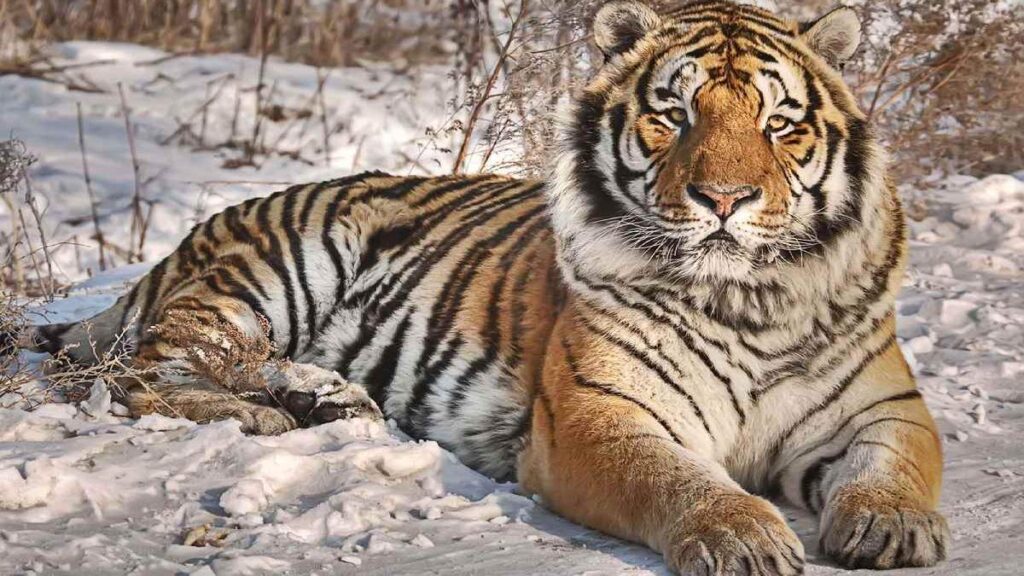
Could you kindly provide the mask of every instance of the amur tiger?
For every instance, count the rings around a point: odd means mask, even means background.
[[[73,358],[87,364],[130,324],[137,362],[165,369],[167,377],[128,390],[125,400],[135,414],[154,411],[201,420],[236,417],[247,432],[269,434],[380,409],[414,437],[436,440],[471,466],[496,478],[513,478],[566,518],[655,549],[681,574],[802,574],[804,549],[775,506],[752,493],[776,495],[819,514],[823,550],[844,566],[878,568],[932,565],[945,557],[950,535],[937,507],[942,465],[939,436],[894,337],[894,299],[904,273],[907,240],[899,201],[885,174],[885,158],[838,70],[860,42],[860,25],[854,11],[842,7],[809,24],[793,23],[756,7],[707,0],[660,12],[634,0],[609,2],[594,17],[593,38],[606,60],[564,115],[558,160],[546,183],[495,176],[400,177],[369,173],[295,187],[229,208],[199,226],[114,306],[85,323],[45,326],[28,335],[29,345],[52,352],[70,344]],[[280,368],[262,402],[247,401],[186,370],[187,346],[153,329],[188,314],[221,338],[269,338],[293,364]]]

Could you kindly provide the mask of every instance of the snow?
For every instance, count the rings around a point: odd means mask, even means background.
[[[46,217],[48,239],[69,243],[55,250],[62,279],[79,280],[99,269],[77,131],[76,104],[81,104],[89,170],[104,234],[124,249],[131,222],[131,202],[135,181],[118,86],[124,89],[140,165],[144,213],[153,207],[143,251],[148,261],[169,253],[192,226],[218,211],[251,196],[266,194],[297,182],[317,181],[374,168],[405,175],[411,172],[445,172],[451,167],[451,135],[427,136],[427,128],[442,128],[447,117],[446,67],[421,67],[414,75],[381,67],[336,69],[318,72],[314,67],[268,59],[264,77],[263,103],[281,105],[283,120],[261,119],[264,146],[285,153],[256,157],[257,166],[225,167],[243,156],[241,149],[215,146],[230,140],[251,140],[260,60],[240,55],[169,57],[165,52],[130,44],[76,41],[50,46],[54,63],[80,65],[72,74],[86,77],[105,92],[70,91],[60,84],[29,80],[13,75],[0,76],[0,134],[21,139],[39,160],[29,175]],[[317,101],[318,74],[326,74],[323,92],[330,151],[324,152],[323,126]],[[186,121],[197,135],[183,145],[163,145]],[[7,207],[0,204],[0,228],[9,230]],[[202,108],[209,100],[204,131]]]
[[[47,404],[26,412],[17,397],[0,397],[0,573],[7,574],[369,574],[668,574],[657,554],[561,520],[508,484],[500,484],[471,471],[435,443],[410,440],[391,424],[364,420],[341,421],[272,437],[245,436],[233,420],[202,425],[157,415],[130,420],[100,382],[80,404]],[[256,61],[236,55],[184,57],[142,65],[165,54],[131,45],[73,42],[54,47],[67,62],[115,61],[82,71],[109,91],[103,95],[69,92],[57,85],[8,76],[0,78],[0,130],[20,136],[41,159],[32,172],[35,191],[47,199],[51,238],[79,237],[84,265],[78,268],[71,248],[57,255],[67,278],[82,280],[64,298],[32,309],[32,322],[70,321],[102,310],[148,269],[148,263],[123,266],[86,279],[86,268],[96,269],[88,213],[75,127],[75,101],[83,102],[91,169],[107,235],[124,234],[133,179],[115,83],[126,86],[148,198],[158,201],[146,251],[148,261],[167,253],[194,222],[228,204],[282,187],[245,181],[289,183],[322,179],[372,167],[408,174],[412,158],[438,172],[451,162],[422,138],[424,126],[441,124],[444,116],[443,71],[427,71],[416,79],[383,69],[331,70],[325,94],[334,121],[346,127],[333,137],[330,163],[323,163],[316,126],[283,138],[314,164],[274,155],[258,168],[224,169],[224,160],[237,152],[158,144],[205,100],[205,85],[230,73],[246,77],[241,83],[225,80],[227,93],[255,85]],[[911,222],[911,268],[898,304],[898,335],[941,430],[945,446],[946,470],[942,509],[949,517],[955,543],[949,561],[933,569],[903,573],[973,576],[1017,575],[1024,553],[1024,317],[1024,184],[1018,176],[995,175],[982,179],[951,177],[901,191],[906,199],[924,202],[926,219]],[[271,61],[267,76],[281,102],[299,107],[316,87],[315,69]],[[845,574],[818,554],[816,519],[788,508],[785,512],[808,549],[811,575]],[[211,106],[207,142],[227,139],[234,95]],[[239,126],[251,128],[251,95],[245,94]],[[271,125],[270,140],[285,128]]]
[[[429,569],[468,567],[468,556],[498,565],[517,555],[528,555],[522,573],[545,572],[558,566],[618,572],[634,565],[657,567],[657,557],[641,548],[609,540],[602,545],[621,560],[574,545],[571,539],[583,536],[601,541],[600,537],[552,516],[526,499],[462,466],[433,442],[413,442],[382,423],[366,420],[337,422],[276,437],[253,437],[242,434],[236,421],[199,425],[152,415],[136,421],[109,416],[98,420],[80,410],[50,414],[0,409],[0,573],[31,569],[45,573],[64,572],[62,565],[75,566],[76,573],[198,573],[209,568],[215,575],[285,571],[300,574],[357,564],[368,573],[410,574]],[[181,546],[183,534],[199,526],[210,526],[208,534],[223,535],[217,546]]]

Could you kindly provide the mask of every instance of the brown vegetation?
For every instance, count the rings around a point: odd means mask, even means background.
[[[268,336],[270,323],[261,317],[262,335],[252,336],[245,334],[234,324],[222,319],[199,319],[185,311],[173,310],[168,312],[163,321],[152,329],[166,345],[187,352],[184,359],[190,373],[225,390],[238,394],[243,394],[267,390],[266,376],[264,369],[275,350]]]
[[[440,61],[444,55],[439,32],[447,15],[444,2],[424,0],[390,0],[375,2],[352,0],[324,2],[307,0],[0,0],[0,19],[11,23],[23,39],[36,43],[84,39],[122,41],[155,46],[172,52],[200,53],[235,52],[256,55],[269,52],[290,60],[321,66],[351,66],[366,58],[392,61],[414,55],[416,60],[433,59]]]

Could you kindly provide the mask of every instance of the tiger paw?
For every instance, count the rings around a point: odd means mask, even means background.
[[[826,509],[822,517],[822,549],[830,556],[844,566],[851,568],[887,569],[906,567],[922,567],[931,566],[945,559],[950,539],[949,530],[945,519],[941,514],[911,505],[900,504],[898,500],[880,497],[879,493],[848,489],[839,493]]]
[[[307,364],[289,363],[279,368],[276,374],[268,376],[267,380],[273,387],[273,392],[283,408],[296,418],[302,425],[311,426],[336,420],[361,417],[379,420],[383,418],[381,411],[363,387],[348,382],[337,373]]]
[[[282,410],[273,407],[254,404],[246,402],[238,402],[225,405],[217,411],[221,418],[234,418],[241,423],[240,429],[243,433],[261,435],[279,435],[296,428],[296,418]]]
[[[672,569],[683,575],[730,576],[787,576],[803,574],[804,554],[802,544],[772,504],[760,498],[746,494],[731,494],[717,499],[698,514],[681,520],[678,534],[666,549],[666,561]]]

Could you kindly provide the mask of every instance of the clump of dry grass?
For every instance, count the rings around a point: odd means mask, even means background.
[[[975,174],[1018,171],[1024,162],[1024,102],[1018,96],[1024,87],[1024,4],[985,0],[862,0],[858,3],[866,32],[863,47],[848,69],[849,80],[872,123],[894,151],[896,174],[905,177],[923,176],[933,172]]]
[[[90,340],[97,362],[91,365],[76,365],[64,351],[41,363],[28,361],[18,348],[19,337],[27,329],[26,306],[32,297],[54,298],[59,286],[55,277],[51,248],[48,242],[43,221],[45,215],[38,207],[28,176],[28,169],[35,160],[20,140],[11,139],[0,142],[0,197],[9,214],[10,230],[0,231],[0,261],[4,273],[0,277],[0,396],[0,407],[19,406],[30,408],[58,399],[74,402],[84,399],[97,379],[103,380],[114,389],[122,378],[145,379],[147,370],[137,366],[131,361],[132,351],[126,331],[118,336],[113,347],[108,350],[96,350],[96,344]]]
[[[24,143],[15,139],[0,141],[0,194],[10,194],[16,192],[22,181],[24,172],[34,162],[34,158],[28,154]]]
[[[176,53],[238,52],[258,55],[267,52],[289,60],[324,66],[350,66],[362,59],[395,61],[438,62],[445,56],[447,5],[427,0],[387,0],[379,2],[344,0],[325,2],[314,0],[177,0],[173,2],[146,0],[0,0],[0,16],[12,24],[21,38],[35,44],[76,39],[125,41],[155,46]]]
[[[77,402],[87,398],[94,383],[98,380],[103,380],[116,397],[123,396],[125,389],[132,385],[145,383],[154,379],[156,372],[150,367],[140,365],[134,361],[134,344],[130,336],[134,329],[134,324],[130,323],[116,335],[108,348],[100,350],[90,335],[86,345],[91,347],[93,356],[99,360],[90,364],[81,364],[73,362],[65,349],[41,363],[37,377],[47,381],[47,394],[59,393],[60,397],[69,402]],[[86,333],[90,334],[90,325],[85,323]]]
[[[90,338],[87,345],[92,347],[96,362],[89,364],[74,363],[65,349],[41,362],[28,362],[17,347],[17,338],[27,327],[24,303],[9,294],[0,301],[0,373],[0,407],[5,408],[14,406],[31,409],[48,402],[59,401],[74,403],[87,399],[93,386],[100,379],[116,395],[122,395],[127,384],[147,383],[156,375],[152,368],[139,365],[133,361],[134,348],[129,337],[133,327],[129,326],[116,336],[110,349],[98,350],[94,341]]]
[[[172,310],[167,312],[163,322],[149,329],[169,346],[185,351],[184,361],[188,367],[189,376],[204,380],[234,394],[244,395],[266,391],[268,387],[265,375],[265,369],[274,352],[274,347],[269,338],[270,323],[265,319],[260,317],[262,334],[255,336],[247,334],[231,322],[218,318],[201,318],[184,310]]]
[[[17,338],[25,327],[24,306],[10,293],[4,292],[0,297],[0,399],[10,394],[18,395],[24,386],[33,380],[34,376],[29,365],[19,353],[17,345]],[[0,406],[8,402],[0,402]]]
[[[21,294],[46,297],[52,299],[58,287],[54,274],[54,264],[43,221],[44,217],[36,201],[28,175],[28,169],[35,161],[35,157],[28,153],[24,144],[15,138],[0,142],[0,198],[9,214],[10,230],[0,230],[0,262],[3,266],[0,284],[6,290]]]

